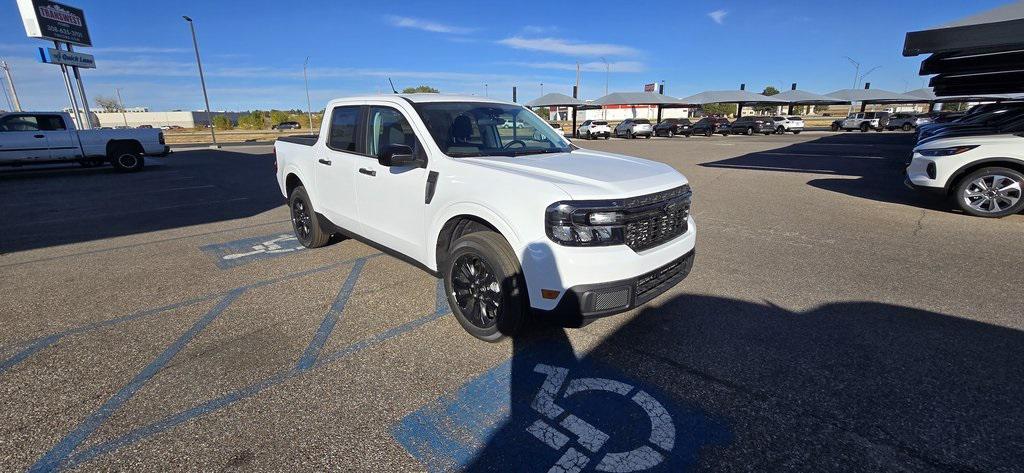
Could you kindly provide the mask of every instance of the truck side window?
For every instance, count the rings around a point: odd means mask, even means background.
[[[357,106],[347,106],[343,107],[336,107],[332,112],[328,143],[328,147],[338,151],[357,152],[357,144],[356,131],[360,113],[361,107]]]
[[[38,124],[40,130],[47,131],[60,131],[67,130],[63,119],[58,115],[36,115],[35,118]]]
[[[40,129],[35,116],[26,116],[22,115],[8,117],[1,121],[0,122],[0,131],[8,131],[12,132],[25,131],[39,131]]]
[[[406,145],[416,151],[418,144],[414,131],[402,113],[395,109],[387,107],[371,106],[369,110],[369,140],[367,148],[368,155],[377,157],[387,146],[398,144]]]

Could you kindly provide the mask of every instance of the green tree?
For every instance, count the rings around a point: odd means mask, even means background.
[[[539,116],[545,120],[549,120],[550,114],[550,110],[546,107],[541,107],[534,110],[534,112]]]
[[[759,104],[754,107],[755,111],[763,113],[774,113],[777,107],[776,105],[768,104]],[[772,86],[767,86],[762,90],[762,95],[771,96],[779,94],[779,90]]]
[[[242,116],[238,119],[238,123],[241,128],[257,130],[259,129],[263,129],[265,125],[265,121],[263,112],[256,110],[248,114]]]
[[[710,104],[705,104],[701,107],[707,115],[721,115],[719,116],[735,115],[737,111],[737,104],[717,103],[712,103]]]
[[[289,120],[289,113],[283,111],[275,110],[270,110],[270,120],[272,125],[277,125],[281,123]]]
[[[439,90],[430,86],[424,85],[420,85],[416,87],[407,87],[402,90],[402,93],[410,94],[411,93],[439,93]]]
[[[232,128],[232,124],[229,118],[225,115],[217,115],[213,117],[213,125],[216,129],[221,130],[229,130]]]

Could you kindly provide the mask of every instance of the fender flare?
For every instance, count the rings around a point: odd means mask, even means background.
[[[520,236],[511,224],[497,212],[490,208],[479,203],[462,201],[451,203],[435,214],[427,230],[424,262],[427,267],[438,271],[436,252],[432,250],[436,247],[442,229],[449,220],[461,215],[469,215],[483,220],[490,224],[501,233],[515,252],[521,263],[521,255],[524,245]]]

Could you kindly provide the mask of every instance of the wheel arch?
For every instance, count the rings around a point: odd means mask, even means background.
[[[113,153],[118,149],[122,147],[129,147],[136,151],[139,154],[143,154],[145,151],[142,145],[138,140],[132,139],[118,139],[108,141],[106,148],[106,156],[113,158]]]
[[[427,248],[434,250],[427,252],[426,266],[440,271],[452,242],[464,235],[478,231],[494,231],[504,238],[518,255],[519,241],[518,237],[510,225],[497,215],[484,207],[475,204],[454,206],[442,217],[438,218],[432,228]]]
[[[988,167],[1005,167],[1024,174],[1024,160],[1014,158],[998,157],[993,157],[972,162],[962,167],[953,173],[947,181],[945,188],[946,194],[952,194],[963,178],[968,175],[980,169]]]
[[[300,177],[293,171],[289,171],[286,176],[285,181],[285,187],[286,197],[290,197],[293,190],[298,187],[304,185]]]

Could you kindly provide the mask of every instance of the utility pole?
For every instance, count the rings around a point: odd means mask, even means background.
[[[578,61],[576,63],[576,84],[575,82],[577,93],[581,92],[580,91],[579,87],[580,85],[580,65]]]
[[[308,83],[307,68],[309,60],[309,57],[307,56],[304,62],[303,68],[303,72],[305,84],[305,88],[307,101],[307,111],[309,122],[309,126],[311,133],[313,129],[313,123],[311,111],[311,102],[310,100]]]
[[[120,92],[122,88],[115,88],[116,95],[118,99],[118,102],[125,128],[128,125],[125,112],[126,112],[123,100]]]
[[[10,65],[5,61],[0,60],[0,69],[3,69],[8,88],[9,88],[11,104],[13,111],[18,112],[22,111],[20,103],[12,76],[10,72]]]
[[[198,44],[193,20],[187,16],[182,17],[189,24],[192,36],[201,83],[206,109],[208,121],[209,121],[213,148],[220,148],[216,141],[215,130],[212,119],[212,114],[210,108],[200,56]]]

